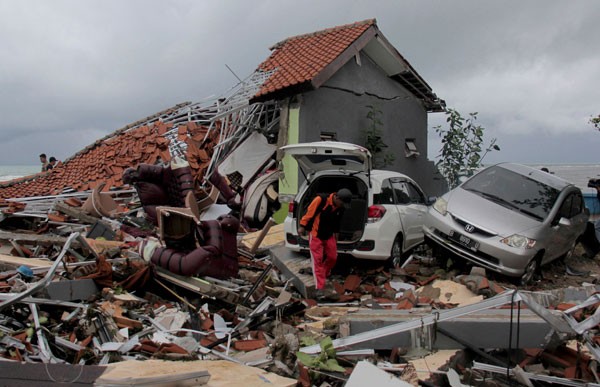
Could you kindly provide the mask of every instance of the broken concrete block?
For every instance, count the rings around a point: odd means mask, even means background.
[[[456,304],[462,306],[476,303],[483,300],[483,296],[478,296],[471,291],[464,285],[448,280],[437,280],[431,284],[416,290],[417,295],[423,295],[430,298],[435,298],[431,295],[437,294],[436,289],[439,290],[439,302],[452,304]],[[430,287],[434,290],[428,288]]]
[[[410,387],[412,385],[399,379],[393,375],[382,370],[368,361],[359,361],[357,364],[345,385],[347,387],[362,387],[370,385],[381,387]]]
[[[485,268],[477,266],[474,266],[471,268],[470,275],[477,276],[479,276],[486,277],[486,273]]]

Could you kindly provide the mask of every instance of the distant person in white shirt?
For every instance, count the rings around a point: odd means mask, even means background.
[[[43,153],[39,155],[40,163],[41,161],[42,165],[41,171],[44,172],[48,170],[48,166],[49,164],[47,160],[47,157],[45,153]]]

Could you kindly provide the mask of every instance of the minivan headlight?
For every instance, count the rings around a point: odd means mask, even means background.
[[[526,249],[530,249],[535,246],[536,240],[517,234],[514,234],[506,238],[503,238],[500,242],[512,247],[517,248]]]
[[[444,199],[440,197],[435,202],[433,206],[434,209],[444,216],[447,214],[447,201]]]

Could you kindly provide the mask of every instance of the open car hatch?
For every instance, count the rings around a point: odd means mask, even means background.
[[[369,175],[370,173],[372,160],[370,152],[365,148],[361,146],[349,143],[329,141],[304,143],[288,145],[281,148],[285,154],[290,155],[296,159],[303,174],[308,179],[317,172],[328,170],[336,170],[344,172],[353,173],[363,172]]]

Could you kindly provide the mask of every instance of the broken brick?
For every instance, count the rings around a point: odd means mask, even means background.
[[[252,340],[238,340],[233,343],[233,346],[235,350],[247,352],[266,347],[268,345],[267,344],[266,340],[262,339],[254,339]]]
[[[357,289],[361,282],[361,278],[359,276],[355,275],[350,275],[348,276],[347,276],[343,286],[344,290],[347,290],[353,292]]]
[[[434,280],[439,278],[439,275],[435,274],[423,280],[419,281],[418,280],[418,284],[421,286],[424,286],[434,281]]]
[[[490,287],[490,283],[488,279],[485,277],[481,277],[481,278],[478,284],[478,290],[486,289]]]
[[[171,353],[186,354],[190,354],[185,349],[178,345],[173,343],[162,343],[158,349],[159,354],[160,353]]]
[[[415,306],[409,299],[403,298],[398,303],[396,309],[407,309],[405,310],[411,309]]]
[[[569,303],[561,303],[556,306],[557,311],[558,310],[561,311],[565,311],[571,308],[576,306],[575,304]]]
[[[541,353],[541,358],[546,362],[553,366],[557,367],[566,368],[572,365],[571,364],[571,363],[562,357],[546,352]]]

